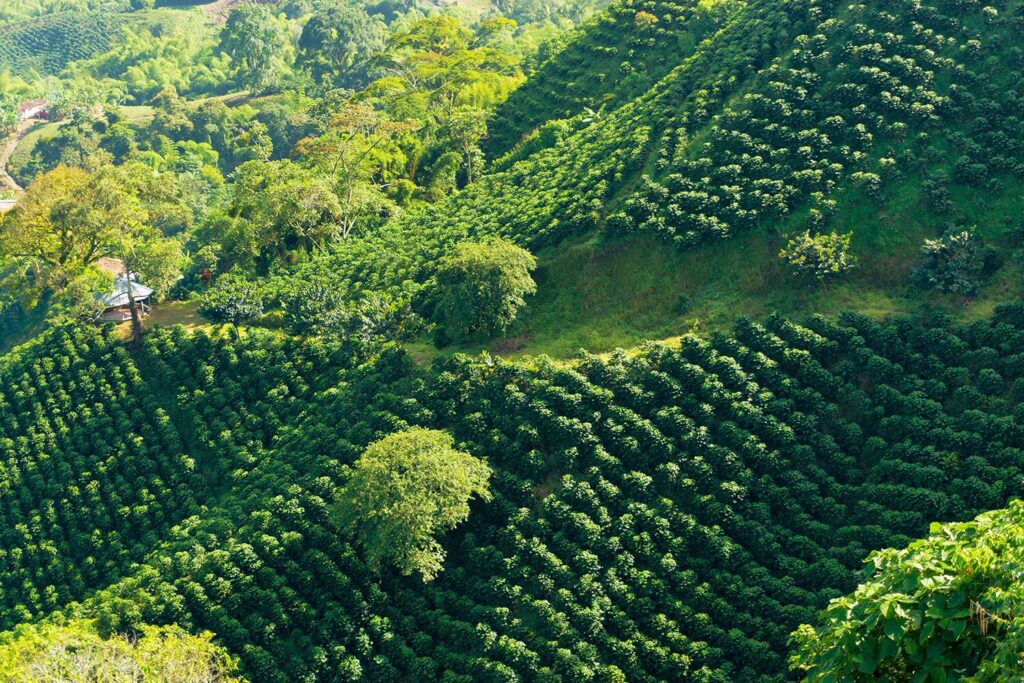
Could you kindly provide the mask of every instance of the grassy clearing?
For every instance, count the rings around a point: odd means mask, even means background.
[[[574,357],[581,347],[596,353],[637,346],[646,340],[672,340],[690,331],[700,334],[729,330],[740,317],[761,319],[775,312],[798,320],[811,314],[834,315],[843,310],[858,311],[878,319],[942,310],[956,320],[967,321],[990,316],[996,305],[1024,297],[1024,268],[1010,257],[975,300],[921,291],[910,283],[910,271],[917,261],[922,240],[940,233],[941,227],[921,209],[919,195],[909,187],[894,187],[882,211],[876,201],[852,192],[841,203],[834,222],[838,231],[854,230],[853,248],[860,265],[846,280],[827,287],[809,287],[788,274],[777,257],[786,237],[754,234],[684,252],[648,236],[606,242],[595,236],[567,242],[538,254],[538,293],[509,337],[480,344],[461,344],[438,351],[425,337],[408,346],[415,359],[425,363],[441,354],[489,352],[514,358],[542,354],[561,359]],[[979,192],[970,197],[956,198],[962,207],[972,203],[970,214],[979,217],[978,231],[988,242],[1006,247],[1006,226],[1021,213],[1020,200],[1014,196],[989,197]],[[798,225],[787,225],[785,233],[803,228]]]
[[[145,326],[149,329],[159,326],[168,327],[179,324],[190,330],[212,327],[212,323],[197,313],[197,302],[186,301],[184,302],[171,302],[155,304],[150,314],[144,321]],[[116,332],[119,339],[126,341],[131,338],[132,330],[130,322],[116,324]]]
[[[51,137],[67,122],[61,121],[37,124],[27,134],[22,137],[11,156],[9,163],[10,168],[21,168],[27,163],[37,143],[45,137]]]

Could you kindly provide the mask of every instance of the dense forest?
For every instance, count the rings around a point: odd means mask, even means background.
[[[1024,4],[1015,0],[678,0],[216,0],[13,0],[0,7],[0,442],[0,681],[91,680],[260,682],[323,681],[559,682],[1002,681],[1024,677],[1017,620],[1024,598],[1017,558],[1024,543],[1024,221],[1017,187],[1024,176],[1024,128],[1019,114]]]

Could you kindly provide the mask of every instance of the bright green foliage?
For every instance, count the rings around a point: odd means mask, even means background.
[[[104,639],[91,621],[72,621],[66,624],[51,624],[20,627],[13,632],[0,635],[0,679],[8,683],[37,683],[41,681],[60,681],[64,683],[129,683],[241,683],[242,679],[234,677],[235,663],[222,649],[211,642],[212,633],[193,636],[175,627],[143,626],[139,636],[112,635]]]
[[[469,503],[474,497],[486,501],[491,499],[488,481],[492,472],[484,460],[454,448],[454,439],[445,432],[420,428],[411,428],[388,436],[370,445],[353,465],[353,473],[342,492],[336,512],[340,526],[352,531],[365,550],[371,565],[394,564],[406,575],[417,573],[426,581],[432,581],[442,569],[445,552],[436,537],[465,521],[470,515]]]
[[[494,238],[481,241],[463,241],[439,265],[436,277],[436,293],[439,318],[451,334],[466,337],[476,334],[492,336],[506,332],[526,302],[524,298],[536,292],[536,284],[530,274],[536,266],[536,260],[528,251],[507,240]]]
[[[137,104],[147,104],[164,89],[171,88],[179,93],[213,94],[226,92],[231,85],[231,56],[216,51],[213,31],[196,16],[185,15],[181,19],[129,25],[122,32],[123,38],[110,49],[83,61],[72,64],[67,71],[67,81],[78,87],[89,83],[101,90],[114,89],[106,96],[119,101],[122,97]]]
[[[805,624],[793,634],[796,650],[790,663],[809,682],[895,680],[920,681],[1006,681],[1024,678],[1024,630],[1017,617],[1024,606],[1024,584],[1021,579],[1024,550],[1024,503],[1015,501],[1006,509],[987,513],[968,523],[931,525],[931,535],[900,550],[881,550],[868,557],[868,577],[851,595],[834,600],[823,613],[816,628]]]
[[[798,276],[814,281],[822,282],[834,279],[855,267],[855,260],[849,253],[852,233],[840,234],[835,232],[818,234],[813,234],[808,230],[790,239],[779,255]]]
[[[117,257],[142,278],[152,278],[158,294],[165,294],[176,275],[181,255],[180,242],[166,236],[163,229],[172,230],[188,223],[190,217],[173,178],[157,176],[131,164],[122,167],[106,166],[91,173],[75,168],[58,167],[33,184],[17,207],[0,220],[0,260],[7,272],[0,280],[0,286],[9,297],[23,297],[66,293],[77,280],[90,275],[93,263],[100,257]]]

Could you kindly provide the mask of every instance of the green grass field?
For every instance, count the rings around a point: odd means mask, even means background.
[[[704,334],[729,331],[739,317],[761,319],[775,312],[796,319],[815,313],[831,315],[848,309],[879,318],[941,311],[962,322],[987,317],[997,304],[1024,297],[1024,267],[1009,258],[974,300],[922,291],[911,285],[910,272],[917,261],[922,240],[941,232],[941,227],[921,222],[917,193],[908,185],[894,187],[883,212],[874,201],[852,193],[841,202],[834,221],[837,230],[853,229],[857,267],[846,279],[828,286],[811,287],[789,275],[777,255],[786,238],[758,232],[683,252],[650,236],[606,241],[596,236],[566,242],[537,254],[539,267],[535,275],[539,291],[509,336],[482,344],[459,344],[439,351],[425,337],[409,347],[421,363],[443,354],[489,352],[512,357],[543,354],[556,358],[572,358],[581,347],[596,353],[636,346],[646,340],[670,340],[688,332]],[[1017,196],[994,201],[981,193],[957,199],[972,205],[973,213],[981,218],[977,233],[994,245],[1006,242],[1005,227],[1020,214],[1021,206]],[[786,234],[803,228],[794,225],[785,227]]]
[[[177,301],[155,304],[152,309],[150,315],[145,318],[144,323],[147,328],[153,328],[159,326],[170,327],[176,325],[181,325],[190,330],[208,328],[212,323],[197,313],[197,303],[189,301]],[[130,321],[116,325],[117,334],[119,338],[126,341],[131,338],[132,330]]]

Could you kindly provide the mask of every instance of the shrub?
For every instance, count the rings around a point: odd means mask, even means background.
[[[216,322],[239,323],[249,321],[262,315],[265,307],[266,294],[259,284],[234,276],[226,276],[219,279],[216,285],[202,295],[198,309],[200,314]]]
[[[805,231],[790,240],[779,255],[798,276],[811,281],[822,282],[834,279],[852,269],[857,261],[849,253],[852,233],[840,234],[834,232],[812,235],[810,231]]]
[[[321,281],[301,280],[282,294],[281,301],[285,314],[285,326],[291,334],[322,335],[331,335],[340,333],[344,329],[349,317],[343,295],[334,287],[329,286]]]
[[[933,288],[943,292],[973,297],[980,288],[984,276],[994,264],[995,254],[976,237],[972,228],[967,230],[950,230],[939,239],[925,240],[921,250],[921,262],[912,272],[912,278],[917,285],[926,289]]]

